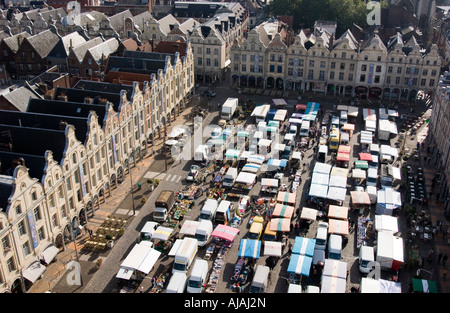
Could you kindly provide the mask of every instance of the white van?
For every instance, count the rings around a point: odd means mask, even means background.
[[[295,125],[290,125],[289,129],[289,133],[295,135],[297,134],[297,126]]]
[[[198,246],[205,246],[208,241],[213,230],[213,226],[212,221],[208,220],[201,220],[195,234],[195,238],[196,238],[198,242]]]
[[[249,292],[252,293],[264,293],[266,289],[268,284],[270,268],[266,266],[258,265],[257,266],[250,288]]]
[[[305,294],[306,293],[320,293],[320,288],[318,286],[308,285],[306,288]]]
[[[198,162],[204,162],[209,160],[210,151],[210,147],[207,145],[199,145],[196,149],[194,155],[194,160]]]
[[[345,124],[346,124],[348,119],[347,118],[347,111],[340,111],[340,119],[339,124],[343,126]]]
[[[165,292],[168,293],[183,293],[186,287],[187,282],[187,278],[185,273],[177,272],[172,275],[170,279],[167,287]]]
[[[318,225],[316,236],[316,243],[315,247],[316,249],[325,250],[326,246],[328,231],[328,223],[324,222],[319,222]]]
[[[374,251],[374,247],[366,246],[361,246],[359,253],[359,271],[363,273],[370,273],[375,260]]]
[[[156,229],[160,224],[156,222],[152,221],[147,221],[144,225],[140,232],[139,237],[139,242],[145,240],[143,241],[147,241],[151,240],[151,237],[154,232]]]
[[[174,257],[174,262],[173,266],[172,273],[180,272],[185,273],[187,272],[195,257],[198,251],[198,243],[197,239],[186,237],[180,245],[177,250]]]
[[[367,175],[367,181],[366,179],[367,186],[370,186],[377,187],[378,177],[378,169],[373,167],[372,168],[368,168]]]
[[[230,222],[232,215],[232,210],[233,206],[231,201],[226,200],[222,200],[217,208],[214,220],[214,224],[222,224],[227,225],[229,221]]]
[[[305,137],[309,136],[310,122],[311,121],[305,120],[301,123],[300,134],[301,137]]]
[[[202,220],[210,220],[210,221],[214,218],[218,205],[218,200],[214,199],[208,198],[204,204],[201,210],[199,218],[200,222]]]
[[[238,172],[237,168],[230,167],[224,176],[223,185],[226,188],[232,188],[234,184],[238,174]]]
[[[201,293],[203,288],[204,283],[205,284],[208,271],[208,263],[206,260],[200,259],[196,259],[193,266],[192,271],[189,277],[187,285],[187,292],[190,293]]]
[[[329,238],[328,247],[328,258],[330,259],[341,260],[342,248],[342,239],[341,235],[331,234]]]
[[[302,293],[302,289],[301,285],[296,284],[292,283],[290,283],[288,288],[288,292],[286,293]]]

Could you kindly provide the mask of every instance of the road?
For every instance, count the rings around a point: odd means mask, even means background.
[[[100,268],[93,276],[83,289],[83,293],[107,293],[117,291],[119,281],[115,277],[119,269],[120,264],[135,244],[139,231],[147,220],[151,220],[151,213],[154,207],[154,203],[161,190],[181,190],[186,184],[184,179],[193,161],[187,160],[167,162],[162,157],[157,157],[148,170],[149,175],[157,176],[162,178],[157,190],[151,193],[145,204],[139,209],[123,235],[116,243]],[[233,292],[230,288],[230,279],[233,273],[235,263],[238,259],[238,250],[240,239],[245,238],[248,230],[248,221],[251,215],[246,215],[240,229],[240,233],[235,239],[232,247],[225,256],[225,263],[222,269],[216,291],[220,293],[228,293]],[[358,269],[358,250],[356,246],[356,232],[352,232],[348,237],[348,244],[343,248],[342,258],[348,265],[347,293],[351,287],[359,287],[361,276]],[[289,257],[286,253],[280,260],[272,271],[267,293],[287,293],[287,268],[289,261]],[[315,158],[312,147],[305,151],[303,163],[310,163],[309,170],[304,170],[302,176],[302,182],[298,189],[296,207],[306,207],[306,197]],[[211,112],[204,121],[203,126],[217,123],[218,116],[217,104],[232,96],[241,97],[236,91],[218,87],[214,89],[218,96],[211,101]],[[151,285],[151,278],[159,274],[164,268],[172,263],[173,258],[163,255],[154,268],[144,279],[141,284],[147,292]],[[358,133],[362,128],[362,110],[360,106],[360,114],[357,120],[355,132],[350,141],[352,148],[350,164],[358,157],[359,150],[358,143],[359,138]],[[206,196],[206,194],[197,199],[193,209],[185,216],[184,220],[196,220]],[[320,103],[324,111],[333,108],[333,100],[323,98],[319,100],[311,99]],[[301,282],[304,287],[309,284],[319,285],[320,277],[312,275]],[[314,222],[306,232],[304,236],[308,238],[314,238],[318,222]],[[256,96],[250,96],[257,103],[271,103],[272,97]],[[258,182],[248,195],[258,195],[260,191],[260,175]],[[410,275],[405,271],[400,274],[400,281],[410,282]],[[349,212],[349,218],[356,221],[359,212]],[[352,179],[348,179],[347,190],[354,190],[351,186]],[[264,265],[266,257],[262,256],[257,263]],[[293,243],[296,234],[291,232],[289,241]],[[203,257],[205,250],[200,247],[198,257]],[[392,274],[383,272],[382,278],[388,279]],[[342,205],[349,206],[349,193],[347,193],[346,202]],[[403,292],[407,292],[407,283],[402,285]],[[373,218],[373,213],[366,211],[367,216]],[[407,226],[403,224],[398,226],[403,230]],[[214,260],[209,260],[211,268]],[[288,183],[286,175],[283,182]],[[326,161],[330,163],[330,155]],[[396,139],[391,140],[393,145]],[[291,108],[288,117],[292,112]],[[293,222],[300,217],[296,217]]]

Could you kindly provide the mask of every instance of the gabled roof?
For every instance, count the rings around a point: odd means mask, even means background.
[[[4,44],[8,46],[13,52],[17,52],[20,46],[19,42],[21,43],[23,39],[30,37],[32,36],[27,32],[24,31],[16,35],[3,39]]]
[[[172,29],[174,25],[180,25],[178,21],[170,14],[169,14],[164,17],[158,20],[158,23],[160,27],[160,29],[165,35],[169,34]]]
[[[27,88],[23,86],[20,87],[14,90],[1,95],[1,97],[4,97],[9,103],[15,107],[18,111],[25,112],[27,108],[29,100],[32,99],[38,99],[39,97],[34,92]]]
[[[352,50],[357,51],[358,49],[358,42],[351,31],[349,30],[348,30],[343,34],[334,42],[333,47],[334,48],[338,46],[344,39],[344,38],[348,40],[349,48]]]
[[[177,51],[179,53],[180,57],[186,56],[186,52],[187,44],[188,43],[179,41],[174,42],[164,41],[160,41],[156,47],[154,48],[154,52],[166,53],[174,55]]]
[[[110,55],[118,50],[119,46],[119,40],[114,37],[106,40],[93,47],[88,49],[88,51],[96,62],[99,64],[102,60],[102,57],[106,59]]]
[[[61,58],[65,58],[69,55],[70,49],[71,48],[78,46],[86,42],[86,39],[77,32],[73,32],[63,37],[61,37],[61,38],[51,51],[49,52],[48,56]]]
[[[53,30],[48,29],[25,39],[31,45],[41,58],[46,58],[50,52],[55,46],[57,44],[61,37],[52,31]]]
[[[87,51],[88,50],[96,46],[104,41],[102,37],[96,37],[92,39],[74,47],[72,47],[71,52],[79,61],[81,63]]]
[[[117,32],[124,24],[125,19],[128,18],[133,18],[133,16],[131,12],[127,8],[127,10],[120,12],[114,15],[107,18],[109,21],[112,28]]]

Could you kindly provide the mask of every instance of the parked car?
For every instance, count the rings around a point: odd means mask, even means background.
[[[194,181],[197,176],[199,173],[199,167],[196,165],[192,165],[187,176],[186,180],[189,181]]]
[[[216,95],[216,93],[210,90],[205,90],[204,95],[206,96],[215,97]]]

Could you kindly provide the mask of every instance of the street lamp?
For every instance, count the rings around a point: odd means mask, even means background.
[[[133,216],[135,216],[135,207],[133,193],[133,181],[131,168],[129,168],[130,178],[130,192],[131,190],[130,194],[132,203],[133,212]]]

